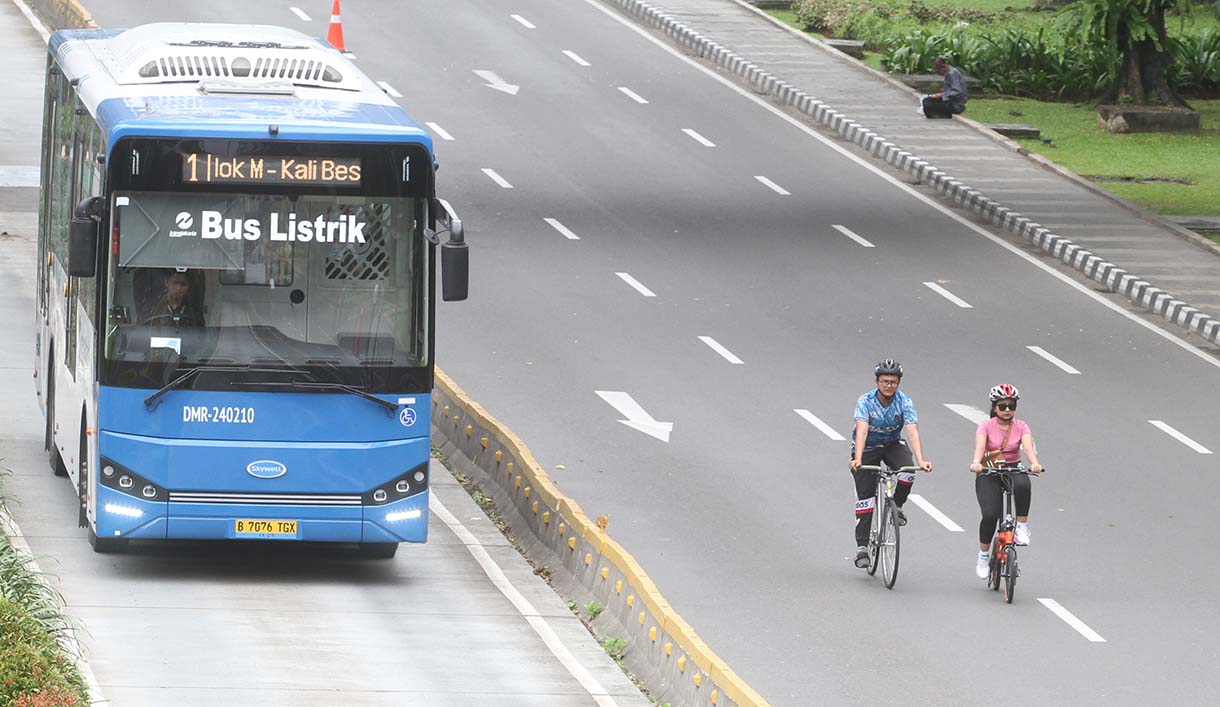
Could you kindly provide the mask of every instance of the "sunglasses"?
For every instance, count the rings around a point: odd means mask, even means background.
[[[995,408],[1000,411],[1014,411],[1017,407],[1017,403],[1001,403],[996,403]]]

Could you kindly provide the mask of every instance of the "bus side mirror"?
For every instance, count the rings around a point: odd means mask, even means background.
[[[444,301],[463,301],[467,299],[468,293],[469,265],[469,249],[464,240],[464,231],[460,220],[454,218],[450,226],[450,239],[441,245],[442,275],[442,296]]]
[[[468,295],[469,265],[469,251],[464,239],[464,229],[461,221],[448,203],[441,199],[436,199],[431,203],[436,226],[441,230],[447,230],[450,238],[441,245],[442,287],[442,300],[447,301],[465,301]],[[439,241],[435,233],[428,238],[434,245]]]
[[[72,277],[83,277],[90,278],[95,276],[99,235],[99,226],[104,215],[105,198],[95,196],[85,198],[77,205],[70,223],[69,234],[68,275]]]

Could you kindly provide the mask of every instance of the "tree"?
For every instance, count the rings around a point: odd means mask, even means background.
[[[1114,78],[1098,103],[1130,103],[1143,106],[1163,106],[1190,107],[1168,82],[1168,69],[1173,63],[1165,27],[1166,13],[1173,10],[1182,15],[1190,11],[1191,0],[1079,0],[1068,9],[1071,30],[1083,31],[1088,39],[1105,47]]]

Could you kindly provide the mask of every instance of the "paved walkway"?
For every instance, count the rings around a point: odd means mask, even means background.
[[[993,221],[1003,221],[1047,250],[1150,310],[1185,325],[1212,343],[1220,343],[1220,256],[1220,247],[1133,205],[1104,194],[1074,175],[1016,152],[1017,145],[964,119],[930,121],[916,113],[916,94],[842,54],[734,0],[611,0],[627,13],[657,26],[714,62],[750,80],[751,65],[779,80],[759,79],[765,89],[800,106],[799,91],[820,103],[897,147],[886,154],[907,152],[962,184],[953,187],[958,203],[975,201],[975,212],[1000,213]],[[865,146],[866,139],[848,137]],[[979,209],[979,202],[995,202]]]

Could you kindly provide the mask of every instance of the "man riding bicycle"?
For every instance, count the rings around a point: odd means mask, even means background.
[[[878,465],[883,460],[889,469],[916,465],[928,472],[932,472],[932,463],[924,459],[917,425],[918,417],[912,398],[898,390],[904,371],[897,361],[887,358],[876,365],[874,371],[876,388],[861,395],[856,403],[850,467],[854,477],[857,495],[855,537],[857,545],[855,566],[867,569],[869,562],[867,546],[872,515],[876,506],[876,472],[859,472],[861,465]],[[898,525],[905,525],[907,520],[902,508],[910,493],[914,480],[914,473],[903,473],[898,476],[898,487],[893,497],[898,508]],[[904,429],[909,437],[910,446],[901,436]]]

